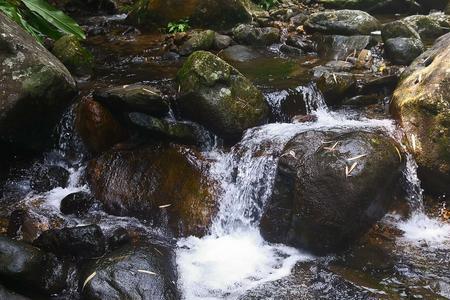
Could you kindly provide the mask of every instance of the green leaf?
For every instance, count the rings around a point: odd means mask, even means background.
[[[57,29],[66,34],[71,34],[75,36],[80,39],[85,39],[85,34],[81,27],[71,18],[66,15],[61,11],[56,9],[43,0],[21,0],[27,8],[41,17],[49,23],[56,27]]]
[[[18,8],[18,7],[6,1],[2,0],[0,0],[0,11],[1,11],[18,24],[30,34],[39,42],[42,43],[42,36],[39,32],[39,30],[32,25],[28,23],[23,14]]]

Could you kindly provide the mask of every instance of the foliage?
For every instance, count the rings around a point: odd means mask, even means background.
[[[42,43],[44,37],[48,37],[56,40],[65,35],[69,34],[74,36],[79,39],[84,39],[85,35],[82,29],[74,20],[52,6],[44,0],[0,0],[0,10],[33,36],[40,42]]]
[[[170,33],[185,32],[190,28],[189,21],[188,19],[183,19],[176,22],[169,22],[167,26],[167,31]]]
[[[256,3],[265,9],[268,10],[275,6],[279,3],[279,0],[254,0]]]

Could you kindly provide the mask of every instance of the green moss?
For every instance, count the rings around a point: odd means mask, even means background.
[[[75,38],[76,37],[70,35],[66,35],[61,38],[55,42],[52,52],[69,70],[77,75],[83,75],[92,73],[93,58],[92,54],[86,49],[81,45],[80,41]]]

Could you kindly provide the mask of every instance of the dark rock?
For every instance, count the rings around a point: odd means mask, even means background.
[[[365,12],[356,10],[340,10],[336,11],[325,11],[312,14],[304,24],[305,30],[310,33],[318,32],[319,33],[331,35],[369,35],[374,31],[379,30],[381,24],[375,18]]]
[[[215,49],[220,50],[224,49],[230,46],[232,42],[232,38],[229,36],[216,33],[215,35],[214,42],[213,44]]]
[[[0,285],[0,299],[11,300],[31,300],[28,298],[23,296],[8,290],[4,287],[5,286]]]
[[[304,51],[298,48],[284,44],[280,46],[280,51],[285,54],[290,55],[300,56],[305,54]]]
[[[388,39],[401,37],[404,38],[411,38],[415,39],[420,40],[421,38],[417,31],[408,23],[402,20],[397,20],[383,25],[382,32],[382,38],[385,43]]]
[[[317,45],[317,51],[320,56],[328,59],[339,60],[345,60],[349,56],[356,52],[358,53],[362,50],[368,48],[373,44],[373,40],[370,36],[360,35],[351,36],[333,35],[315,35],[313,38]]]
[[[92,54],[82,46],[81,42],[73,35],[65,35],[56,41],[52,49],[52,53],[72,72],[76,75],[82,76],[85,75],[90,75],[93,71],[93,64],[94,60]]]
[[[100,259],[88,267],[84,278],[94,275],[86,284],[83,290],[83,299],[93,300],[114,299],[169,300],[174,300],[181,299],[176,284],[177,276],[174,256],[174,252],[164,245],[150,245],[130,246],[125,246],[120,248]]]
[[[105,208],[108,212],[119,215],[133,216],[150,221],[155,225],[170,226],[177,236],[190,235],[201,235],[205,233],[217,209],[215,199],[215,182],[210,181],[203,171],[206,167],[198,156],[184,148],[177,148],[173,146],[147,146],[149,147],[134,150],[109,152],[90,162],[87,170],[89,183],[97,199],[103,202]]]
[[[179,52],[181,55],[186,56],[196,51],[203,50],[209,50],[213,47],[215,38],[215,32],[211,30],[204,30],[206,31],[202,31],[194,33],[191,38],[190,38],[180,47]]]
[[[51,229],[44,232],[33,242],[34,245],[40,248],[53,253],[59,256],[72,256],[80,258],[90,258],[102,256],[105,251],[105,238],[101,229],[98,225],[89,225],[85,226],[59,229]]]
[[[261,28],[248,24],[242,24],[233,29],[233,33],[234,39],[240,43],[247,45],[262,46],[267,46],[276,43],[280,41],[281,34],[279,29],[271,27],[265,27]]]
[[[268,106],[261,92],[246,78],[233,67],[218,57],[208,52],[198,51],[190,56],[178,73],[177,78],[180,85],[180,97],[177,102],[178,108],[181,114],[211,129],[220,136],[229,140],[233,140],[239,137],[247,129],[264,123],[268,115]]]
[[[367,106],[372,104],[376,104],[379,102],[380,98],[377,94],[371,94],[367,95],[359,95],[346,99],[342,102],[343,105],[352,106],[360,106],[358,107]]]
[[[317,86],[324,96],[325,99],[328,104],[333,105],[341,103],[342,101],[356,83],[356,79],[354,75],[349,73],[341,72],[325,72],[317,81]]]
[[[294,25],[295,26],[299,26],[303,25],[308,18],[307,14],[301,13],[290,18],[290,23]]]
[[[137,85],[128,85],[102,89],[94,92],[94,99],[100,102],[113,111],[124,112],[124,111],[133,112],[141,112],[149,114],[156,117],[161,117],[166,115],[169,111],[169,105],[159,90],[153,86],[136,84]]]
[[[257,58],[260,56],[257,52],[250,48],[246,46],[240,45],[234,45],[220,52],[219,55],[220,57],[228,62],[232,63],[233,62],[244,62],[252,60]]]
[[[44,294],[49,295],[61,292],[66,286],[66,282],[68,269],[66,265],[62,264],[54,255],[45,253],[33,246],[4,237],[0,237],[0,276],[3,282],[7,282],[12,285],[37,291]]]
[[[273,194],[268,203],[261,222],[261,232],[268,241],[284,243],[307,249],[319,254],[327,253],[341,250],[356,240],[387,212],[394,198],[402,172],[404,159],[399,154],[394,141],[380,133],[358,132],[341,133],[330,131],[309,131],[296,136],[287,144],[280,158],[275,180]]]
[[[402,20],[408,24],[418,32],[422,39],[427,40],[433,40],[449,32],[450,32],[450,16],[440,13],[435,13],[428,15],[416,15],[407,17]]]
[[[316,49],[314,42],[304,36],[300,35],[289,35],[287,39],[286,40],[286,45],[287,45],[298,48],[306,52],[314,52]]]
[[[61,200],[60,209],[61,212],[66,215],[73,214],[80,216],[87,212],[93,204],[94,199],[89,193],[83,192],[77,192],[68,195]]]
[[[100,153],[110,148],[117,143],[126,140],[128,137],[128,132],[122,125],[105,106],[98,102],[90,99],[85,99],[77,106],[76,117],[76,128],[83,142],[89,151],[95,154]]]
[[[76,92],[76,85],[74,80],[63,64],[59,61],[30,35],[22,30],[16,23],[0,12],[0,60],[2,64],[0,71],[0,130],[0,140],[14,144],[27,149],[40,150],[49,146],[51,133],[62,112],[66,109],[71,102]]]
[[[39,167],[37,171],[33,176],[31,180],[31,188],[37,192],[46,192],[51,190],[57,187],[61,187],[63,188],[67,187],[70,175],[69,171],[62,167],[54,165],[50,166],[43,166]]]
[[[408,65],[416,58],[426,50],[421,40],[410,38],[400,38],[396,38],[388,39],[385,43],[385,50],[387,58],[395,64],[404,65]]]
[[[108,239],[108,245],[109,249],[114,250],[122,246],[131,242],[131,237],[127,230],[124,228],[120,227],[116,229]]]
[[[435,45],[420,56],[405,71],[394,93],[391,107],[391,111],[400,122],[405,132],[405,139],[410,151],[415,157],[419,167],[419,176],[427,192],[435,194],[450,193],[450,136],[450,75],[448,71],[450,67],[450,34],[447,34],[436,41]]]
[[[48,229],[50,225],[48,219],[42,216],[33,213],[32,211],[23,209],[15,209],[11,214],[9,218],[7,231],[7,235],[12,238],[19,238],[23,241],[27,242],[31,242],[37,238],[43,231]]]

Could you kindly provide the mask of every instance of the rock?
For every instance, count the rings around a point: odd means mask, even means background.
[[[217,50],[221,50],[226,48],[230,46],[232,42],[232,38],[229,36],[216,33],[215,36],[213,44],[215,49]]]
[[[233,67],[218,57],[208,52],[198,51],[191,55],[177,74],[177,79],[180,86],[180,96],[177,102],[178,108],[181,114],[211,129],[220,136],[228,140],[239,138],[246,129],[262,124],[267,118],[269,110],[262,93],[247,79]]]
[[[169,141],[177,142],[183,144],[191,145],[195,145],[199,144],[199,133],[200,129],[196,127],[191,123],[185,123],[181,122],[169,121],[162,119],[155,118],[145,114],[139,113],[129,113],[128,117],[131,123],[151,135],[151,137],[159,139],[166,139]]]
[[[117,143],[127,139],[128,135],[127,131],[121,124],[112,114],[109,110],[104,107],[101,103],[90,99],[86,99],[80,103],[77,108],[75,126],[83,142],[89,151],[95,154],[105,151]]]
[[[313,38],[317,45],[317,51],[321,57],[336,60],[345,60],[349,56],[355,53],[355,51],[359,53],[360,51],[369,47],[374,44],[373,40],[370,36],[362,35],[349,36],[335,35],[315,35]]]
[[[35,214],[30,210],[20,209],[16,209],[10,214],[7,231],[7,235],[12,238],[19,238],[23,241],[27,242],[31,242],[38,237],[39,234],[43,231],[48,230],[50,223],[48,219],[39,215]]]
[[[90,300],[117,299],[167,300],[181,299],[176,286],[177,279],[174,252],[164,245],[150,245],[130,246],[125,246],[118,249],[95,262],[94,261],[85,274],[83,281],[93,274],[92,279],[87,282],[83,292],[83,299]]]
[[[416,58],[426,50],[421,40],[410,38],[406,38],[400,37],[398,38],[392,38],[387,40],[384,45],[387,58],[395,64],[404,65],[408,65]]]
[[[31,300],[28,298],[23,296],[8,290],[4,287],[5,286],[0,285],[0,299],[11,300]]]
[[[429,40],[433,40],[449,32],[450,32],[450,16],[440,13],[436,13],[428,15],[416,15],[407,17],[402,20],[408,24],[418,32],[422,39]]]
[[[215,34],[215,32],[211,30],[204,30],[206,31],[201,31],[193,34],[193,36],[189,39],[180,47],[179,52],[180,54],[185,56],[189,55],[194,52],[200,50],[208,50],[212,48],[214,44]]]
[[[93,204],[94,200],[92,196],[88,193],[84,192],[75,192],[77,193],[72,193],[68,195],[61,200],[60,209],[62,213],[67,215],[72,214],[79,216],[81,216],[88,211]]]
[[[55,188],[60,187],[64,188],[67,187],[70,175],[69,171],[62,167],[54,165],[49,166],[40,166],[36,171],[31,180],[31,188],[37,192],[41,193],[49,191]]]
[[[279,29],[272,27],[264,27],[262,28],[256,27],[250,24],[241,24],[233,29],[233,35],[235,40],[242,44],[248,45],[261,46],[266,46],[271,45],[280,41],[281,34]]]
[[[298,27],[298,26],[302,26],[308,18],[308,16],[307,15],[303,13],[300,13],[290,18],[290,23],[295,26]]]
[[[74,80],[63,64],[50,53],[30,35],[22,30],[16,23],[0,12],[0,60],[2,64],[0,71],[0,130],[0,140],[11,143],[24,148],[36,150],[41,150],[49,146],[51,133],[62,112],[68,107],[76,92],[76,85]]]
[[[383,25],[382,32],[382,38],[385,43],[388,39],[401,37],[402,38],[411,38],[419,40],[421,39],[420,35],[417,32],[410,24],[402,20],[397,20]]]
[[[346,99],[342,102],[343,105],[361,107],[379,103],[380,97],[376,94],[370,94],[368,95],[359,95]]]
[[[307,32],[312,33],[316,32],[331,35],[370,35],[372,32],[380,29],[380,24],[377,19],[365,12],[356,10],[339,10],[337,11],[330,11],[318,12],[311,15],[305,23],[304,27]]]
[[[47,295],[55,294],[60,292],[67,286],[66,281],[68,273],[68,267],[57,259],[54,255],[46,253],[30,245],[0,236],[0,276],[3,282],[25,287],[29,290],[38,292]]]
[[[136,24],[153,25],[157,27],[166,26],[168,23],[183,19],[188,19],[191,25],[200,27],[205,26],[216,29],[228,29],[240,23],[246,23],[252,21],[252,15],[260,14],[262,10],[248,0],[238,0],[234,1],[224,0],[209,0],[205,1],[193,0],[156,0],[146,5],[135,6],[130,13],[127,19],[131,23]]]
[[[450,55],[450,34],[446,34],[435,42],[434,46],[419,56],[403,74],[393,96],[391,111],[401,124],[404,130],[406,140],[409,146],[410,151],[414,154],[419,167],[419,175],[427,192],[435,194],[444,193],[450,193],[450,137],[450,75],[449,71],[450,65],[449,59]]]
[[[319,0],[319,3],[323,4],[326,8],[345,9],[359,9],[370,12],[385,13],[391,14],[395,12],[412,12],[422,11],[427,12],[433,9],[442,10],[446,5],[448,0],[418,0],[413,2],[409,1],[401,0]]]
[[[318,79],[317,84],[318,89],[322,92],[327,103],[328,104],[333,105],[341,103],[344,98],[349,92],[356,83],[356,79],[354,75],[349,73],[341,72],[338,73],[334,72],[324,72],[324,74]]]
[[[220,57],[228,62],[232,63],[233,62],[244,62],[252,60],[257,58],[260,56],[257,52],[250,48],[246,46],[240,45],[234,45],[220,52],[219,55]]]
[[[91,53],[82,46],[80,41],[76,37],[72,35],[65,35],[56,41],[53,47],[52,52],[68,69],[76,75],[80,76],[92,74],[94,59]]]
[[[131,237],[127,230],[122,227],[120,227],[116,229],[108,239],[108,246],[110,250],[114,250],[119,248],[122,246],[131,242]]]
[[[283,43],[280,47],[280,51],[285,54],[290,55],[296,56],[300,56],[305,54],[304,51],[298,48],[284,44]]]
[[[123,112],[141,112],[149,114],[156,117],[166,116],[170,108],[168,102],[163,97],[162,93],[155,87],[148,85],[134,84],[136,85],[129,85],[119,86],[98,90],[94,92],[94,99],[100,102],[112,111]]]
[[[313,52],[317,49],[313,41],[302,35],[289,35],[286,40],[286,45],[287,45],[298,48],[306,52]]]
[[[147,220],[163,227],[169,225],[175,234],[179,236],[192,235],[201,235],[205,233],[217,209],[215,201],[215,183],[208,179],[203,170],[207,166],[202,166],[201,160],[185,149],[172,146],[149,146],[144,148],[126,151],[107,152],[98,158],[90,161],[87,169],[88,179],[92,190],[98,199],[103,202],[105,210],[113,214],[131,216]],[[192,163],[198,159],[198,166]]]
[[[357,239],[387,212],[393,199],[401,177],[404,159],[400,157],[394,141],[380,133],[358,132],[309,131],[297,135],[286,145],[280,158],[274,184],[273,194],[267,205],[261,221],[261,232],[268,241],[293,245],[321,254],[342,250]]]
[[[106,245],[105,238],[101,229],[98,225],[88,225],[86,226],[82,226],[59,229],[51,229],[44,232],[33,242],[34,245],[46,251],[51,252],[59,256],[73,256],[79,258],[93,258],[102,256],[104,254]]]

